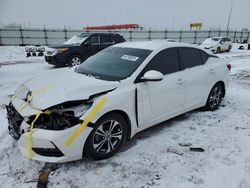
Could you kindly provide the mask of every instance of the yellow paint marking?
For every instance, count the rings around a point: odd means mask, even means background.
[[[107,100],[106,96],[102,96],[100,100],[98,102],[89,113],[82,124],[80,126],[68,139],[66,142],[65,146],[70,146],[81,133],[86,127],[88,123],[92,120],[98,111],[103,107]]]
[[[28,103],[32,101],[33,97],[37,95],[42,92],[47,92],[49,88],[50,88],[54,85],[51,84],[49,84],[43,87],[38,89],[31,92],[31,93],[32,94],[27,96],[27,101],[22,104],[18,111],[19,112],[20,112],[26,107]]]
[[[34,120],[32,122],[30,127],[30,131],[28,137],[28,158],[31,160],[33,156],[32,145],[33,145],[32,141],[32,137],[34,124],[41,114],[49,114],[55,111],[53,110],[45,110],[47,111],[42,112],[44,111],[39,111],[36,115]]]
[[[40,111],[36,114],[35,118],[31,124],[29,133],[28,138],[28,158],[31,160],[33,156],[32,147],[32,137],[34,124],[39,117],[39,116],[44,112]]]

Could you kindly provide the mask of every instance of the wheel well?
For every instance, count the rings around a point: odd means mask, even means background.
[[[77,55],[81,57],[82,59],[82,56],[78,53],[74,53],[68,56],[70,57],[68,59],[75,55]]]
[[[226,93],[225,89],[225,85],[223,81],[219,81],[214,85],[219,84],[222,86],[223,90],[223,98],[225,95],[225,91]]]
[[[128,138],[126,139],[130,139],[131,135],[131,122],[129,116],[124,111],[120,110],[114,110],[109,112],[108,112],[99,118],[100,119],[102,117],[107,115],[111,113],[114,113],[122,115],[126,121],[128,126]]]

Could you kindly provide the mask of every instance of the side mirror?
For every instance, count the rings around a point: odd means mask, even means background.
[[[158,71],[152,70],[148,71],[147,71],[141,79],[141,80],[148,81],[161,81],[163,78],[164,77],[162,73]]]

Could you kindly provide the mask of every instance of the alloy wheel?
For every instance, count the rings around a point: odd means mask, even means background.
[[[81,64],[81,61],[79,57],[73,57],[71,60],[71,65],[74,66]]]
[[[96,131],[95,131],[93,139],[93,145],[96,152],[101,153],[107,153],[105,154],[112,152],[118,146],[122,139],[123,133],[122,125],[117,121],[115,120],[108,120],[100,125]]]
[[[215,87],[212,91],[209,99],[209,103],[212,109],[218,107],[219,103],[220,104],[222,97],[222,92],[220,87]]]

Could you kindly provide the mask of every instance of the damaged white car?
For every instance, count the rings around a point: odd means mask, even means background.
[[[28,157],[32,151],[32,159],[49,162],[63,162],[81,159],[85,155],[98,159],[103,159],[114,155],[125,142],[140,131],[196,108],[204,107],[208,110],[216,110],[225,94],[229,79],[230,65],[223,60],[200,49],[187,44],[158,41],[149,41],[147,42],[128,42],[115,45],[104,50],[95,55],[76,68],[66,68],[49,71],[32,78],[21,85],[16,92],[7,108],[7,115],[9,122],[9,132],[18,142],[18,147],[23,155]],[[105,101],[100,105],[103,96]]]

